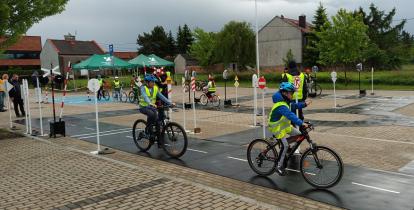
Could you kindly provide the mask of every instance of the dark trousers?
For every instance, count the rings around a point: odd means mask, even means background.
[[[25,113],[23,99],[19,98],[14,98],[13,101],[15,113],[18,118],[19,114],[19,107],[20,109],[20,113],[21,111],[22,115],[25,115]]]
[[[152,125],[156,125],[156,122],[157,124],[159,118],[157,110],[155,107],[147,106],[148,107],[143,107],[138,110],[143,114],[147,116],[147,128],[151,128]],[[158,124],[157,126],[159,126]],[[158,127],[157,128],[158,130]]]

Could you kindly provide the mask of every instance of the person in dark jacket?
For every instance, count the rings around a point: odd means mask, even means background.
[[[297,101],[299,102],[303,102],[307,99],[308,93],[307,84],[305,76],[302,72],[300,72],[295,61],[291,61],[288,65],[289,71],[286,75],[282,82],[289,82],[293,84],[298,87],[293,97],[293,101],[299,100]],[[298,117],[302,120],[304,120],[303,110],[300,107],[298,110]],[[292,108],[292,112],[296,113],[296,109]]]
[[[18,75],[14,73],[11,82],[12,86],[13,84],[13,88],[9,91],[9,95],[12,101],[13,101],[16,117],[21,117],[25,115],[24,104],[23,102],[21,89],[20,84],[18,80]],[[20,113],[21,111],[22,115],[20,115],[19,110],[20,107]]]

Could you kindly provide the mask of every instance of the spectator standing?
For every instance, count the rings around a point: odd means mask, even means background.
[[[20,84],[19,82],[19,78],[17,74],[13,74],[13,76],[11,82],[11,83],[13,86],[9,93],[10,97],[13,102],[16,117],[21,117],[25,115],[24,105],[22,97]],[[19,110],[20,107],[20,113],[21,111],[22,115],[20,115]]]

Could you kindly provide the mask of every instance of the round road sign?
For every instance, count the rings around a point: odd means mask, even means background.
[[[264,77],[263,76],[259,78],[261,79],[258,80],[258,85],[260,89],[264,89],[266,86],[266,81]]]
[[[95,93],[96,92],[100,89],[100,87],[98,79],[90,79],[88,82],[88,88],[90,91]]]

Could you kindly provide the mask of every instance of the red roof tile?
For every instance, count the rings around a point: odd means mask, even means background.
[[[5,50],[8,51],[35,51],[39,52],[42,50],[41,37],[39,36],[22,36],[17,42]],[[0,43],[5,41],[8,38],[2,37],[0,37]]]
[[[126,60],[130,60],[138,56],[138,53],[136,52],[114,52],[114,56],[115,56],[121,59]]]
[[[57,50],[59,54],[64,55],[87,55],[100,54],[104,54],[104,52],[100,46],[94,41],[84,41],[72,40],[68,41],[64,40],[50,40]]]
[[[40,59],[4,59],[0,59],[0,66],[40,66]]]
[[[289,23],[294,26],[300,29],[301,29],[302,32],[309,33],[311,30],[311,24],[307,22],[306,23],[306,28],[303,28],[299,26],[299,20],[292,19],[286,18],[280,18],[283,20],[288,23]]]

